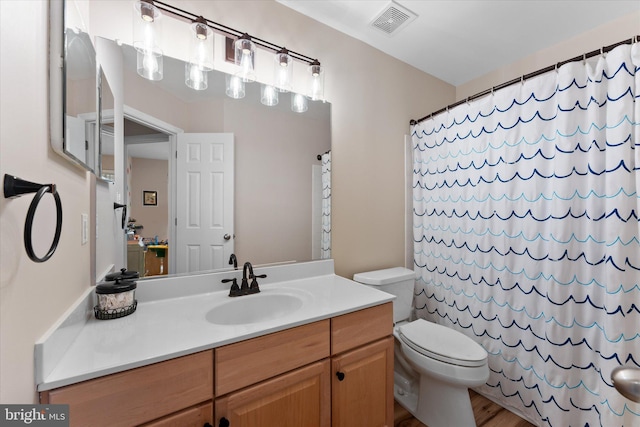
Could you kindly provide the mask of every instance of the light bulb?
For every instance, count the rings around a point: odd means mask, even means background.
[[[152,54],[148,53],[144,53],[143,65],[148,74],[152,74],[158,71],[158,65],[157,61]]]
[[[297,94],[292,94],[291,103],[291,107],[293,112],[302,113],[307,111],[308,107],[308,105],[306,97],[300,94],[295,93]]]
[[[208,86],[208,75],[207,71],[203,69],[196,64],[186,63],[185,66],[185,84],[189,87],[195,90],[206,90]]]
[[[157,52],[144,50],[142,51],[137,51],[137,71],[139,75],[147,79],[155,81],[157,80],[161,80],[163,76],[163,56]]]
[[[243,80],[239,76],[226,74],[226,94],[230,97],[236,99],[242,99],[245,95],[245,84]]]
[[[269,85],[261,85],[261,103],[267,106],[274,106],[278,104],[278,91],[273,86]]]

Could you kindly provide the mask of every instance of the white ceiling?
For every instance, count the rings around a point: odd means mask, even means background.
[[[369,24],[391,1],[349,0],[276,0],[280,3],[331,27],[362,41],[425,72],[457,86],[555,44],[634,11],[640,10],[640,1],[594,0],[535,0],[395,0],[398,5],[418,15],[416,19],[390,36]]]

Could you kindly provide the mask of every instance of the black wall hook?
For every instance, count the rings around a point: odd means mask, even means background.
[[[24,234],[24,243],[27,254],[32,261],[40,263],[46,261],[52,256],[56,249],[60,239],[62,223],[62,207],[61,200],[56,188],[55,184],[39,184],[24,180],[17,177],[6,174],[4,174],[4,198],[15,198],[25,194],[36,193],[29,207],[25,223]],[[43,196],[48,192],[52,193],[56,206],[56,226],[54,238],[51,246],[46,255],[41,258],[36,255],[33,249],[32,240],[32,227],[36,209]]]

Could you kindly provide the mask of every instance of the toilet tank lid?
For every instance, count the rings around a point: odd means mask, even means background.
[[[401,281],[412,279],[415,279],[415,275],[414,271],[403,267],[394,267],[380,270],[358,273],[353,276],[353,280],[363,284],[379,286]]]

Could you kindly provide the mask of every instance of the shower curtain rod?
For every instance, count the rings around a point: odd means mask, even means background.
[[[322,155],[320,154],[317,155],[317,160],[321,161],[320,160],[322,159]],[[331,150],[328,150],[324,153],[322,154],[327,154],[331,152]]]
[[[606,53],[623,44],[632,44],[640,41],[640,35],[636,35],[631,38],[616,43],[575,57],[521,76],[517,78],[498,85],[456,102],[429,114],[417,120],[412,119],[409,124],[412,126],[464,103],[469,102],[514,84],[523,82],[529,79],[551,71],[557,70],[561,66],[571,62],[582,61],[592,57]]]

